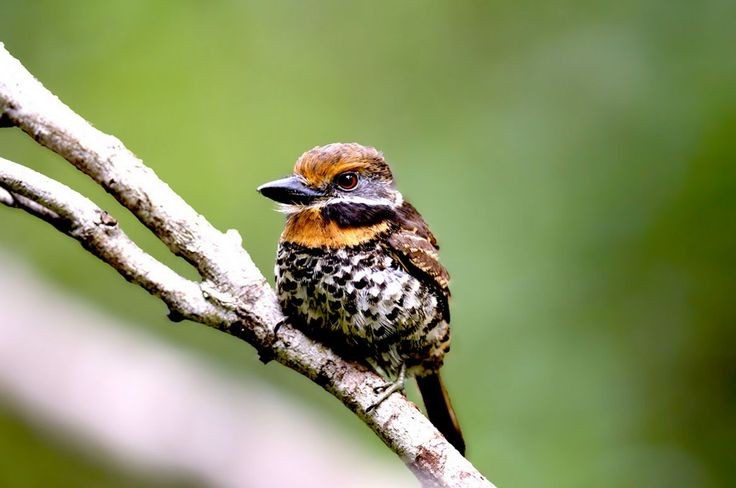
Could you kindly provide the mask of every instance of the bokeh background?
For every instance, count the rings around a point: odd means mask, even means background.
[[[67,2],[3,0],[0,4],[0,39],[44,84],[97,127],[118,137],[219,229],[238,228],[253,259],[269,278],[282,218],[254,189],[259,183],[288,174],[295,159],[307,148],[335,141],[356,141],[382,149],[392,165],[401,191],[421,210],[441,242],[443,260],[452,274],[454,343],[444,372],[466,433],[471,462],[499,486],[581,486],[715,487],[732,485],[736,479],[736,355],[736,55],[736,7],[732,1],[510,2],[371,1]],[[282,367],[261,365],[248,345],[198,325],[167,323],[164,307],[45,224],[13,209],[0,209],[0,249],[31,267],[52,284],[237,378],[257,377],[286,392],[298,408],[316,410],[360,448],[398,464],[372,434],[319,388]],[[0,465],[5,486],[50,486],[57,475],[73,486],[154,484],[145,473],[131,473],[25,418],[12,401],[0,401]],[[58,179],[85,193],[121,220],[124,229],[158,257],[189,276],[194,275],[82,175],[17,130],[0,130],[0,154]],[[0,310],[0,342],[7,322],[11,311]]]

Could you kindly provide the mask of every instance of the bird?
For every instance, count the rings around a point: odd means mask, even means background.
[[[327,345],[343,357],[364,362],[388,381],[374,390],[378,397],[368,410],[374,409],[393,393],[403,390],[406,376],[415,376],[430,421],[459,452],[465,453],[465,441],[440,371],[450,346],[449,274],[439,260],[437,241],[419,212],[397,190],[391,170],[382,153],[374,148],[354,143],[334,143],[310,149],[299,157],[290,176],[263,184],[257,188],[262,195],[276,202],[279,210],[286,215],[286,223],[279,240],[275,269],[278,300],[288,321],[309,336]]]

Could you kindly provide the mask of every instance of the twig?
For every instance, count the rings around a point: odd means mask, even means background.
[[[64,222],[55,212],[29,199],[18,194],[13,194],[0,186],[0,203],[10,207],[14,207],[23,209],[29,213],[53,225],[61,231],[64,227]],[[0,161],[6,161],[1,158]]]
[[[127,278],[163,299],[179,316],[219,328],[252,344],[263,357],[274,359],[310,378],[335,396],[369,425],[390,448],[399,455],[420,480],[429,487],[492,486],[472,465],[453,448],[411,402],[401,395],[394,395],[369,414],[365,411],[375,400],[374,387],[383,382],[379,377],[362,366],[343,360],[327,348],[287,325],[280,328],[276,339],[273,331],[284,319],[274,293],[241,244],[236,231],[220,232],[176,194],[117,139],[97,130],[48,91],[0,44],[0,119],[4,125],[15,125],[85,173],[109,192],[169,247],[172,252],[183,257],[198,270],[204,281],[200,285],[184,279],[143,252],[114,224],[106,225],[107,214],[67,187],[7,161],[3,161],[0,182],[14,199],[16,205],[34,214],[34,205],[25,205],[12,195],[20,195],[57,214],[70,229],[69,234]]]
[[[32,170],[0,157],[0,187],[5,189],[12,198],[11,202],[2,201],[47,221],[59,230],[77,240],[90,252],[110,265],[128,280],[143,287],[150,293],[162,299],[174,314],[194,321],[207,323],[230,322],[237,320],[237,314],[224,312],[204,298],[198,284],[182,277],[143,251],[122,231],[114,218],[85,197],[64,185]]]

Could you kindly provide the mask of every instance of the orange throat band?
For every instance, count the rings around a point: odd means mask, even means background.
[[[363,243],[388,230],[390,222],[384,221],[370,226],[354,227],[340,227],[334,221],[326,220],[322,215],[319,208],[309,208],[288,217],[285,228],[281,236],[281,241],[293,243],[310,248],[329,248],[333,249],[354,246]]]

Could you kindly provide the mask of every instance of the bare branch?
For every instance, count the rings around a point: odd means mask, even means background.
[[[258,302],[267,287],[266,282],[238,241],[231,239],[216,229],[163,182],[115,137],[99,131],[64,104],[31,75],[20,63],[0,46],[0,88],[3,119],[22,129],[36,141],[60,155],[103,187],[150,229],[175,253],[193,264],[204,278],[212,282],[222,291],[238,294],[244,293],[250,298],[249,303],[251,311],[260,309]]]
[[[83,196],[66,186],[32,170],[0,157],[0,187],[5,190],[12,200],[0,199],[4,203],[20,208],[50,223],[59,230],[80,242],[84,248],[110,265],[128,280],[141,286],[152,294],[162,299],[174,313],[181,317],[213,325],[234,320],[238,317],[232,312],[223,311],[206,300],[198,284],[182,277],[143,251],[122,231],[114,218]]]
[[[29,213],[41,219],[50,223],[59,229],[63,224],[63,220],[54,212],[46,207],[18,194],[13,194],[0,186],[0,203],[10,207],[14,207],[23,209]]]
[[[76,222],[76,231],[69,234],[127,278],[139,284],[169,303],[177,298],[183,316],[223,330],[250,343],[266,358],[270,357],[310,378],[335,396],[374,430],[385,443],[404,460],[417,477],[430,487],[492,486],[468,461],[455,450],[413,404],[401,395],[394,395],[368,414],[366,410],[375,400],[374,387],[382,383],[382,379],[362,366],[343,360],[326,347],[313,341],[286,323],[274,337],[275,327],[285,321],[274,293],[243,248],[237,231],[220,232],[176,194],[117,139],[94,128],[47,90],[0,44],[0,118],[4,125],[16,125],[40,143],[59,154],[102,186],[154,233],[176,254],[183,257],[197,268],[204,280],[199,286],[177,275],[139,249],[115,225],[107,226],[101,210],[78,201],[80,196],[62,185],[47,179],[40,182],[38,173],[21,173],[7,161],[3,186],[13,195],[21,195],[56,213],[66,221]],[[203,312],[203,301],[211,306]],[[192,307],[185,310],[183,301]]]

